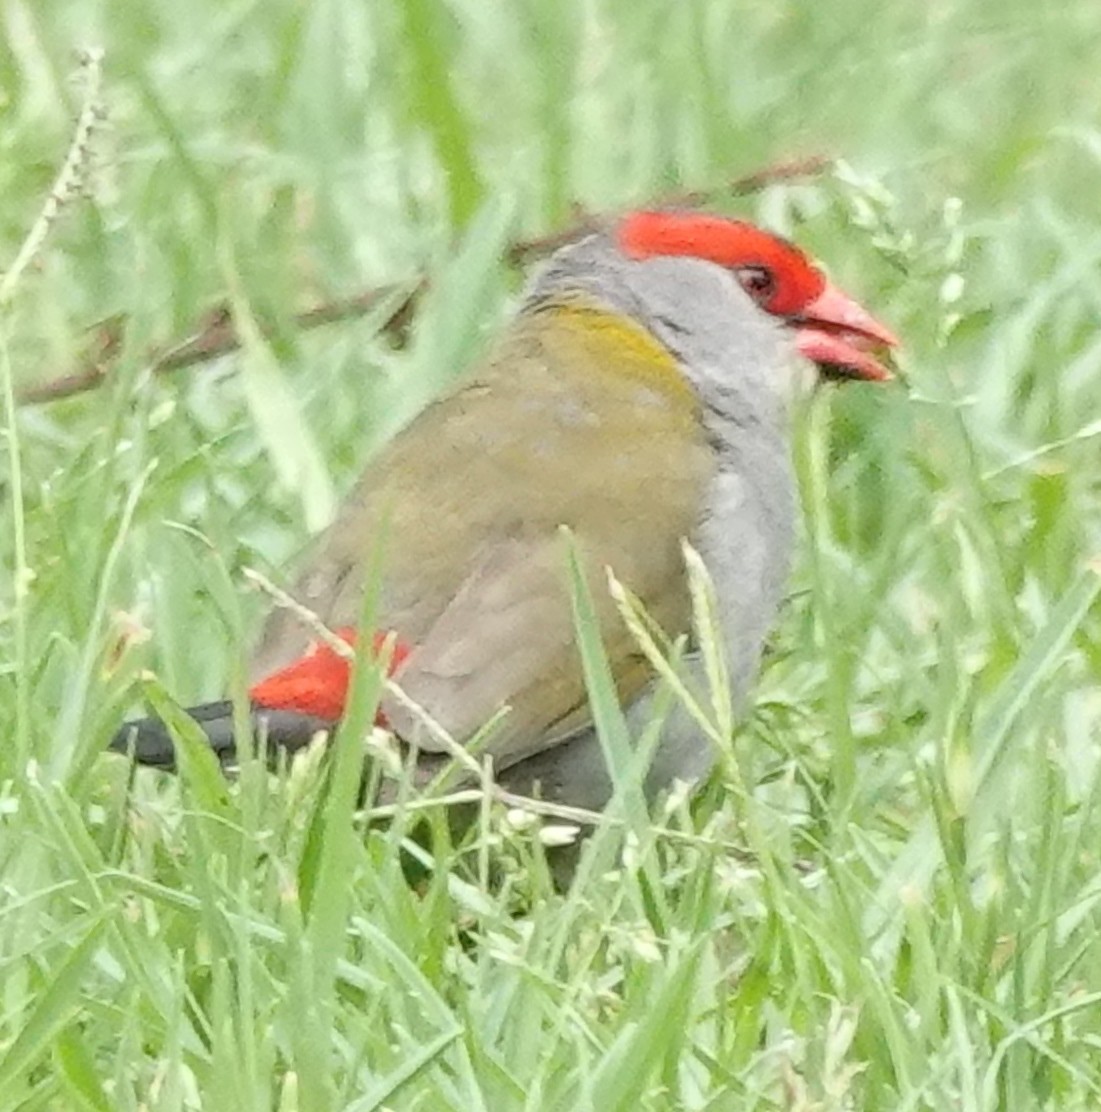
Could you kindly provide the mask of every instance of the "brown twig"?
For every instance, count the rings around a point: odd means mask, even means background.
[[[822,174],[834,163],[831,158],[817,155],[772,165],[732,180],[724,186],[702,190],[683,190],[666,194],[649,204],[656,209],[691,208],[712,202],[721,195],[742,196],[758,192],[773,183]],[[588,214],[580,210],[575,213],[575,220],[566,228],[547,235],[518,242],[509,248],[507,258],[512,265],[519,265],[558,249],[579,236],[599,229],[617,216],[618,212]]]
[[[96,327],[91,351],[78,371],[23,388],[16,397],[19,405],[43,404],[88,391],[101,385],[121,348],[125,319],[116,316]],[[380,331],[402,338],[411,319],[416,301],[425,286],[423,282],[401,297],[402,288],[397,286],[377,287],[346,298],[323,303],[293,317],[294,329],[303,331],[364,316],[390,299],[400,297],[399,303],[381,324]],[[146,359],[149,371],[158,374],[185,368],[236,351],[242,344],[227,308],[219,306],[207,314],[207,318],[191,336],[170,346],[151,352]]]
[[[295,315],[292,324],[298,332],[364,316],[392,299],[398,299],[394,310],[382,320],[379,330],[403,342],[417,303],[427,284],[423,279],[410,290],[394,284],[365,290],[352,296],[323,303]],[[117,316],[95,327],[91,349],[77,371],[22,388],[16,399],[19,405],[44,404],[95,389],[103,383],[122,349],[126,318]],[[217,306],[186,339],[151,351],[145,359],[150,373],[159,374],[185,368],[237,350],[242,344],[227,306]],[[676,191],[649,202],[656,208],[696,207],[723,195],[742,196],[756,192],[773,183],[822,174],[833,162],[825,156],[812,156],[768,166],[713,189]],[[566,228],[544,236],[518,241],[505,254],[511,265],[521,265],[549,253],[580,236],[610,222],[618,213],[590,214],[578,209],[574,221]]]

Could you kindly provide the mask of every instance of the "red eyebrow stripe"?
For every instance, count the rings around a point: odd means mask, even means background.
[[[671,213],[640,211],[623,218],[618,228],[617,241],[621,250],[630,257],[640,260],[660,256],[684,256],[697,258],[729,268],[760,266],[769,270],[776,282],[776,292],[765,306],[771,313],[782,316],[796,315],[825,289],[825,278],[816,265],[796,246],[747,222],[701,213]]]

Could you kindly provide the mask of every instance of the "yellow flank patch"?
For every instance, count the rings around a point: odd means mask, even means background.
[[[613,370],[623,377],[660,392],[673,399],[694,402],[695,396],[675,357],[643,327],[623,315],[603,308],[580,297],[569,297],[556,301],[550,309],[556,326],[565,326],[609,370]]]

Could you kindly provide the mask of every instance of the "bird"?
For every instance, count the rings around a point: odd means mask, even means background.
[[[394,436],[348,493],[332,522],[310,548],[289,594],[350,646],[356,643],[367,565],[374,558],[378,573],[372,652],[391,643],[390,678],[461,745],[497,716],[484,746],[499,784],[512,791],[583,808],[603,808],[615,790],[592,719],[574,625],[562,532],[569,531],[593,604],[617,692],[632,722],[644,721],[659,683],[616,608],[606,580],[609,568],[670,638],[693,637],[684,542],[697,550],[714,584],[718,626],[735,697],[745,699],[782,600],[793,545],[795,505],[788,418],[793,368],[812,366],[830,381],[887,382],[894,333],[828,280],[820,266],[794,243],[742,219],[696,210],[641,209],[620,217],[558,249],[530,280],[512,320],[482,361]],[[276,607],[266,619],[254,652],[249,693],[253,729],[271,752],[294,752],[340,721],[350,681],[347,656],[313,634],[290,609]],[[682,714],[667,721],[644,780],[651,798],[675,780],[697,781],[715,761],[714,745]],[[155,715],[123,724],[109,747],[154,768],[175,768],[174,740]],[[402,699],[384,695],[376,721],[416,750],[416,767],[429,774],[448,756]],[[220,700],[188,710],[224,766],[237,760],[232,701]]]

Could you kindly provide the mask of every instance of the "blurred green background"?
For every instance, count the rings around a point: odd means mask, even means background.
[[[226,0],[0,0],[0,271],[10,265],[48,198],[90,81],[78,50],[105,51],[83,181],[0,309],[0,373],[8,401],[1,475],[7,508],[0,544],[10,576],[0,599],[0,864],[10,909],[1,908],[0,1108],[708,1108],[1089,1108],[1101,1098],[1098,917],[1101,616],[1096,605],[1101,537],[1101,9],[1094,0],[794,3],[715,0]],[[228,846],[180,815],[177,788],[142,778],[128,790],[118,762],[98,757],[148,667],[181,702],[239,690],[247,641],[263,603],[240,580],[244,564],[278,575],[375,447],[465,366],[506,313],[519,277],[501,261],[509,242],[685,188],[714,189],[715,208],[749,215],[797,239],[903,338],[902,383],[887,390],[823,391],[796,415],[805,529],[791,596],[739,752],[748,801],[714,796],[695,818],[716,842],[665,858],[669,906],[594,880],[585,902],[562,905],[541,888],[528,934],[510,916],[516,894],[465,896],[439,867],[428,912],[414,901],[376,840],[356,838],[353,869],[367,889],[329,907],[349,957],[369,967],[353,990],[296,935],[283,882],[310,874],[291,802],[252,794],[223,822],[242,838]],[[428,274],[433,282],[404,347],[377,333],[381,313],[300,334],[292,315],[319,302]],[[147,354],[186,339],[226,303],[247,339],[242,353],[151,379]],[[70,400],[12,409],[16,393],[85,366],[107,319],[121,326],[104,385]],[[836,171],[732,199],[723,182],[816,153],[843,160]],[[365,923],[406,956],[379,970],[340,931]],[[744,842],[748,807],[764,862],[735,874],[715,845]],[[183,788],[184,815],[214,805]],[[658,967],[636,931],[657,931]],[[562,949],[556,930],[593,942]],[[268,941],[253,954],[245,919]]]

